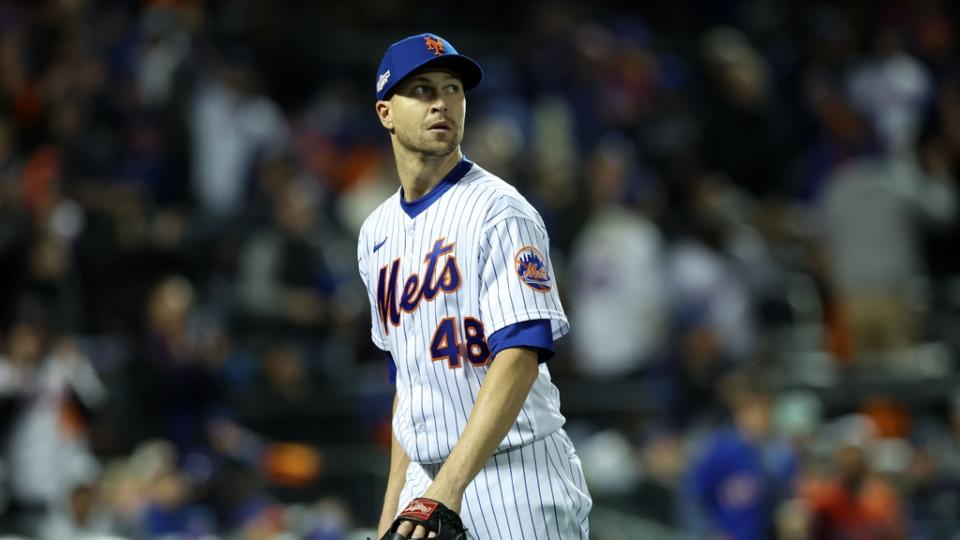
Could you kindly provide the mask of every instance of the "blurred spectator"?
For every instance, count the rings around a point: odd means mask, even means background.
[[[183,278],[171,277],[157,283],[152,291],[146,308],[148,325],[141,346],[139,360],[130,367],[133,383],[143,390],[134,398],[135,404],[131,412],[137,416],[131,421],[139,436],[162,436],[174,442],[179,450],[184,452],[207,446],[207,422],[224,408],[224,383],[218,372],[226,358],[216,350],[217,342],[208,343],[201,332],[203,321],[195,309],[196,293],[191,284]],[[211,345],[214,350],[205,350]]]
[[[914,524],[912,533],[921,540],[933,540],[941,538],[952,538],[950,534],[960,531],[960,395],[954,395],[949,403],[946,426],[934,419],[928,419],[916,431],[917,447],[909,473],[908,491],[911,504],[911,517]]]
[[[715,168],[730,177],[733,183],[755,196],[760,197],[779,193],[782,189],[783,163],[786,157],[783,118],[776,117],[775,103],[772,103],[770,74],[764,59],[751,45],[744,34],[733,28],[725,27],[711,30],[701,39],[701,50],[707,76],[706,99],[702,106],[704,133],[701,143],[703,156],[708,166]],[[732,131],[738,134],[734,137],[730,135]]]
[[[953,156],[947,154],[939,131],[933,125],[918,138],[915,157],[908,159],[895,157],[867,156],[848,162],[833,173],[819,203],[822,221],[822,243],[826,252],[830,285],[838,296],[845,323],[853,339],[856,355],[904,348],[916,338],[916,320],[908,305],[906,295],[912,283],[925,275],[920,252],[920,227],[928,223],[943,224],[953,220],[957,212],[957,193],[948,165]]]
[[[159,472],[150,487],[150,500],[141,517],[148,537],[159,537],[181,533],[198,534],[210,533],[216,530],[216,525],[207,515],[204,509],[191,505],[192,494],[188,480],[183,473],[175,468]]]
[[[21,302],[35,305],[57,319],[56,323],[65,329],[75,329],[80,326],[81,298],[77,274],[73,270],[73,259],[70,255],[68,241],[54,232],[47,232],[35,238],[27,254],[26,277],[21,286]]]
[[[840,445],[833,457],[831,469],[821,477],[806,480],[799,490],[811,509],[811,523],[810,539],[815,540],[830,540],[838,538],[860,538],[872,540],[903,540],[907,538],[906,523],[900,498],[893,486],[870,468],[864,448],[853,444]]]
[[[254,231],[241,252],[237,286],[242,308],[247,317],[259,327],[283,333],[295,329],[319,338],[322,334],[322,325],[331,319],[329,296],[333,288],[332,278],[321,251],[314,240],[319,235],[316,213],[320,204],[318,191],[312,186],[299,179],[290,179],[277,188],[274,194],[270,226]]]
[[[188,534],[199,535],[208,534],[216,530],[216,524],[210,510],[198,504],[196,500],[197,493],[191,479],[177,464],[181,456],[173,445],[163,440],[147,440],[136,448],[127,460],[119,464],[105,477],[101,491],[103,498],[117,522],[117,528],[135,538],[153,538],[167,535]]]
[[[774,516],[779,504],[793,493],[798,464],[797,456],[789,444],[777,438],[771,428],[771,395],[754,380],[737,373],[728,380],[727,394],[733,417],[733,425],[715,432],[707,438],[693,460],[686,487],[694,523],[699,523],[699,533],[706,537],[728,538],[732,540],[764,539],[770,537],[774,526]]]
[[[881,138],[886,150],[894,157],[910,153],[912,144],[922,125],[923,115],[932,96],[932,80],[925,66],[903,50],[900,37],[894,28],[886,27],[879,29],[873,39],[873,55],[851,71],[848,83],[852,103],[869,118]]]
[[[682,525],[679,499],[682,495],[682,484],[687,465],[688,457],[684,439],[676,432],[667,431],[657,432],[653,431],[640,448],[641,475],[635,490],[632,511],[638,515],[672,528],[678,528]]]
[[[46,317],[65,330],[74,330],[80,326],[82,303],[81,285],[74,260],[70,252],[71,244],[83,229],[83,212],[80,206],[65,194],[63,183],[64,163],[62,152],[53,147],[45,147],[34,154],[24,167],[20,198],[33,221],[32,229],[18,231],[25,234],[25,250],[20,261],[11,261],[20,265],[19,273],[11,273],[19,290],[13,305],[18,306],[25,301],[44,311]],[[18,226],[15,221],[10,225]]]
[[[86,435],[85,412],[100,406],[105,398],[105,388],[88,361],[69,340],[58,337],[40,322],[24,320],[16,324],[10,334],[5,355],[0,358],[0,391],[6,400],[14,400],[15,406],[3,449],[13,504],[12,515],[19,517],[17,528],[28,535],[36,530],[46,512],[68,501],[74,488],[92,481],[98,472],[99,465],[90,451]]]
[[[242,47],[224,47],[218,62],[212,66],[212,78],[199,81],[190,109],[190,125],[193,148],[192,190],[202,216],[215,222],[238,218],[244,208],[244,200],[250,191],[250,180],[257,160],[277,157],[289,144],[288,125],[276,104],[261,92],[257,85],[255,70],[250,52]]]
[[[262,356],[260,379],[254,390],[247,395],[240,407],[240,412],[247,420],[247,425],[254,431],[272,440],[281,441],[294,441],[301,440],[310,433],[310,418],[302,415],[314,398],[314,386],[313,377],[307,365],[304,351],[294,344],[281,342],[266,349]]]
[[[83,483],[71,489],[66,500],[55,506],[41,524],[36,536],[41,540],[59,540],[67,538],[85,538],[103,536],[109,536],[114,533],[116,528],[111,516],[106,510],[97,491],[100,486],[96,483]]]
[[[573,276],[571,299],[577,366],[578,372],[592,377],[609,378],[634,374],[663,355],[666,321],[665,283],[662,238],[656,226],[637,209],[630,191],[640,187],[630,185],[645,180],[632,162],[633,153],[624,140],[608,140],[600,143],[592,158],[589,175],[591,214],[575,240],[571,254],[571,272]]]
[[[175,96],[178,83],[182,84],[183,73],[185,65],[189,60],[193,47],[192,39],[185,24],[186,10],[160,4],[149,6],[144,12],[142,18],[143,43],[138,64],[137,85],[140,102],[148,108],[157,108],[164,105]]]
[[[675,352],[668,370],[672,377],[671,400],[666,408],[670,413],[672,422],[679,428],[686,429],[704,425],[713,425],[723,419],[723,403],[717,382],[734,367],[729,357],[723,352],[716,330],[709,325],[700,314],[687,313],[680,316],[685,318],[678,322],[678,337],[675,344]]]
[[[679,321],[697,320],[703,322],[694,326],[712,332],[722,356],[736,364],[748,360],[757,348],[757,328],[754,311],[755,294],[771,264],[762,240],[740,215],[748,211],[749,204],[721,174],[706,174],[696,179],[692,187],[686,215],[689,232],[673,244],[668,263],[673,308]]]
[[[640,472],[634,449],[624,433],[615,429],[606,429],[593,434],[580,445],[580,453],[583,457],[584,474],[593,496],[603,504],[623,507],[631,505],[630,495],[639,479]]]
[[[188,241],[189,227],[188,217],[176,208],[156,208],[151,202],[149,193],[140,186],[125,184],[108,185],[93,183],[83,185],[78,198],[84,207],[83,226],[74,242],[75,257],[79,278],[83,284],[83,323],[80,328],[86,332],[118,333],[125,335],[137,333],[145,322],[143,307],[153,281],[171,274],[195,275],[204,261]]]
[[[792,193],[802,201],[815,201],[820,197],[821,192],[828,183],[828,176],[846,161],[859,156],[874,153],[879,150],[879,143],[867,120],[854,108],[840,88],[839,83],[820,73],[814,73],[806,83],[805,99],[816,122],[817,131],[801,154],[791,173]]]

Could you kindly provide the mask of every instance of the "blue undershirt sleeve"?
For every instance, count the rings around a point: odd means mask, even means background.
[[[492,359],[501,351],[508,348],[520,347],[531,348],[537,350],[539,363],[545,362],[554,356],[554,345],[552,337],[551,321],[542,319],[521,322],[503,327],[488,337],[487,342]]]

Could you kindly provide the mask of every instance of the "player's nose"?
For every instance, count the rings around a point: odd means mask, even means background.
[[[448,110],[449,106],[444,97],[439,96],[431,103],[430,110],[432,113],[437,112],[445,112]]]

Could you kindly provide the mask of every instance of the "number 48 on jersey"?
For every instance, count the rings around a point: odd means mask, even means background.
[[[486,365],[490,357],[490,352],[486,340],[482,322],[472,317],[466,317],[463,321],[463,335],[465,339],[462,343],[458,336],[458,325],[455,317],[447,317],[440,321],[431,341],[430,350],[432,361],[446,360],[449,368],[453,369],[461,367],[461,358],[466,358],[471,365],[478,366]]]

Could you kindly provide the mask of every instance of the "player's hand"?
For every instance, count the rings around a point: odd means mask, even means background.
[[[423,496],[440,502],[455,512],[459,513],[462,499],[462,494],[455,493],[455,490],[447,490],[435,481],[426,491]],[[430,532],[426,535],[427,529],[420,525],[417,525],[411,522],[403,522],[396,531],[407,538],[419,539],[424,538],[432,538],[436,536],[435,532]]]
[[[467,531],[459,515],[440,502],[424,497],[412,499],[397,517],[381,540],[418,539],[425,539],[434,538],[446,540],[467,540]]]
[[[437,533],[431,532],[425,536],[426,530],[422,525],[416,525],[410,521],[405,521],[398,527],[397,532],[407,538],[419,539],[426,538],[435,538]]]

